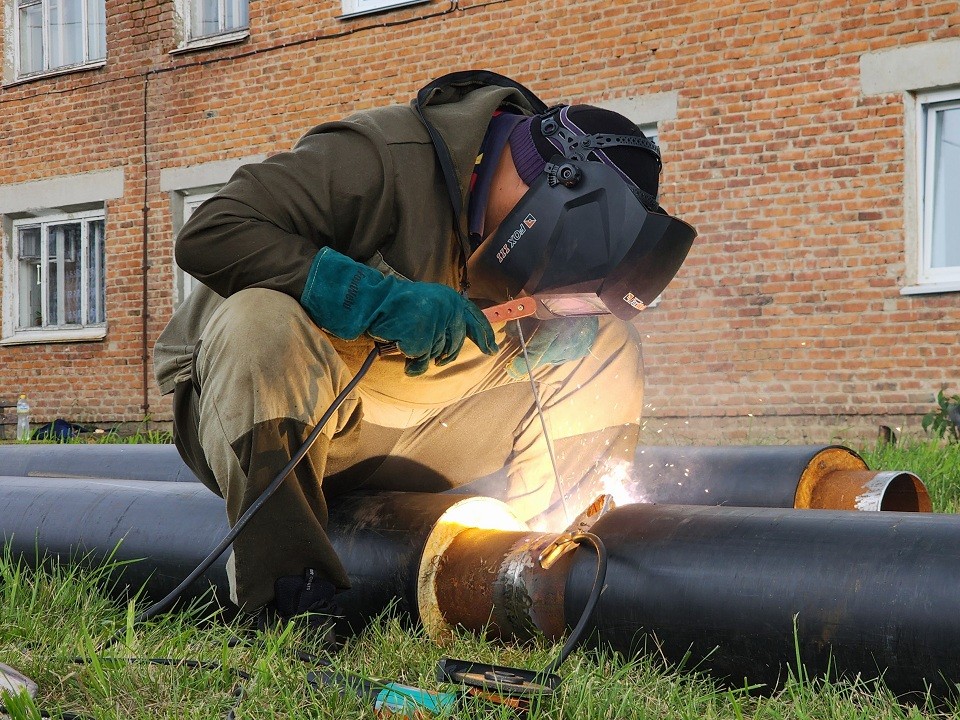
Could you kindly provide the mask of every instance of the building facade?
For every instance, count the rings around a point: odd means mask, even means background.
[[[700,234],[679,276],[639,319],[646,362],[646,437],[651,442],[818,442],[872,437],[881,423],[915,435],[938,390],[960,391],[957,363],[960,287],[960,1],[841,0],[658,3],[638,2],[486,0],[346,0],[305,4],[268,0],[1,0],[2,84],[0,88],[0,218],[2,222],[2,336],[0,340],[0,402],[27,391],[36,419],[107,424],[170,421],[170,400],[159,395],[152,374],[152,344],[193,283],[173,263],[173,239],[186,216],[241,165],[289,148],[312,125],[387,102],[407,102],[428,80],[456,69],[485,68],[515,77],[550,102],[590,102],[619,110],[656,136],[663,150],[662,204],[697,228]]]

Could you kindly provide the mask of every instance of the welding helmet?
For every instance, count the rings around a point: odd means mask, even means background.
[[[697,234],[692,226],[664,212],[656,198],[660,165],[659,149],[637,127],[616,113],[589,106],[562,106],[530,119],[511,136],[511,149],[518,172],[529,188],[499,226],[468,258],[471,297],[498,303],[521,296],[535,296],[542,317],[610,314],[629,320],[655,299],[677,273]],[[601,124],[607,132],[586,132],[581,125]]]

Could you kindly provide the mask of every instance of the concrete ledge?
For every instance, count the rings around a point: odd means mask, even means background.
[[[860,59],[861,90],[863,95],[871,95],[926,90],[960,84],[960,38],[912,45],[863,54]]]
[[[0,185],[0,215],[7,215],[72,207],[93,203],[100,203],[123,196],[124,173],[122,168],[56,177],[48,179],[19,183]]]
[[[674,91],[639,96],[611,99],[593,103],[600,107],[620,113],[639,125],[677,119],[679,93]]]
[[[175,168],[163,168],[160,173],[160,189],[167,192],[224,185],[228,181],[235,171],[243,165],[262,161],[267,156],[261,155],[209,162],[190,166]]]

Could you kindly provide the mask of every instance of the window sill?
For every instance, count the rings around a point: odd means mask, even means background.
[[[17,78],[9,82],[2,83],[2,87],[7,88],[53,77],[69,74],[99,69],[106,65],[106,58],[78,65],[67,66],[49,70],[42,73],[33,74]]]
[[[249,38],[250,34],[249,28],[242,29],[212,36],[205,37],[191,40],[180,46],[168,52],[172,55],[177,55],[226,45],[235,44],[242,42]]]
[[[56,330],[39,330],[18,332],[11,336],[0,340],[0,346],[78,342],[89,342],[103,340],[106,335],[106,327],[101,325],[96,327]]]
[[[960,280],[947,281],[933,282],[909,286],[900,289],[900,294],[905,296],[914,295],[932,294],[952,292],[960,292]]]
[[[335,18],[338,20],[348,20],[363,16],[386,12],[418,4],[422,4],[430,0],[397,0],[397,2],[386,3],[382,6],[356,11],[344,12]]]

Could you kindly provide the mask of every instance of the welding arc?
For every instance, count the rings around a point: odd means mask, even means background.
[[[255,501],[242,515],[237,522],[203,561],[175,588],[162,599],[136,616],[133,621],[135,624],[143,622],[169,609],[173,604],[193,582],[206,572],[209,568],[242,531],[250,520],[272,496],[286,478],[312,447],[330,418],[365,375],[378,355],[378,349],[374,348],[367,356],[356,374],[337,396],[318,421],[311,432],[286,465],[274,478]],[[123,629],[113,636],[101,649],[118,641],[127,630]]]

